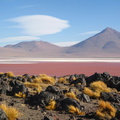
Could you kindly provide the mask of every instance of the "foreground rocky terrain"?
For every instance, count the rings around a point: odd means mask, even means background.
[[[118,76],[112,76],[106,72],[102,73],[96,73],[90,76],[86,76],[85,74],[79,74],[60,76],[48,76],[44,74],[36,75],[29,75],[27,74],[16,76],[11,72],[7,72],[9,73],[0,73],[0,120],[119,120],[120,118],[120,77]]]

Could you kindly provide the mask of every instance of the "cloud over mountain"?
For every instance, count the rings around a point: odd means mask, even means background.
[[[61,32],[62,30],[67,28],[70,27],[70,26],[67,20],[63,20],[55,17],[44,15],[31,15],[27,16],[23,16],[11,19],[10,20],[10,21],[18,23],[19,24],[15,27],[22,29],[24,31],[21,31],[25,34],[35,36],[39,36],[49,34],[54,34],[58,32]]]
[[[35,40],[39,40],[40,38],[39,37],[29,36],[19,36],[15,37],[9,37],[0,39],[0,42],[11,42],[22,41],[26,41]]]

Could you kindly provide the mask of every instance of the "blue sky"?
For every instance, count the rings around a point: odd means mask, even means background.
[[[7,44],[15,44],[22,41],[41,40],[46,41],[57,44],[57,45],[66,46],[82,41],[91,36],[99,32],[107,27],[110,27],[117,30],[118,31],[120,31],[120,0],[0,0],[0,46],[3,46]]]

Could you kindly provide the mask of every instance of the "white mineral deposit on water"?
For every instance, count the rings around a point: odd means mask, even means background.
[[[6,59],[0,59],[0,63],[9,63],[13,64],[18,63],[27,63],[42,62],[120,62],[120,58],[18,58],[20,59],[14,58],[8,58]]]

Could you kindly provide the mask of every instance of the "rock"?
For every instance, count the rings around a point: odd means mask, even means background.
[[[80,91],[83,91],[84,87],[80,84],[75,84],[77,85],[73,85]]]
[[[119,120],[115,117],[110,120]]]
[[[69,83],[72,84],[77,84],[80,83],[84,88],[86,85],[86,81],[84,77],[79,77],[79,78]]]
[[[9,85],[12,87],[16,86],[17,85],[22,84],[20,82],[16,80],[11,80],[13,81],[10,81]]]
[[[7,94],[7,92],[9,89],[9,85],[5,84],[6,85],[0,86],[0,94]]]
[[[49,104],[50,100],[55,100],[59,98],[60,97],[52,93],[45,91],[43,91],[34,95],[31,95],[28,99],[27,101],[26,99],[26,103],[28,103],[30,105],[34,106],[34,105],[38,106],[39,104],[39,106],[44,108],[45,107]]]
[[[75,120],[77,119],[73,116],[70,116],[69,120]]]
[[[74,81],[75,76],[74,75],[70,75],[69,79],[68,80],[70,84],[73,80]]]
[[[109,92],[102,92],[100,95],[101,97],[104,101],[117,102],[119,103],[120,101],[120,94],[119,93],[111,92],[107,93]]]
[[[83,111],[84,110],[84,106],[81,106],[79,102],[77,100],[70,98],[66,98],[62,100],[61,99],[60,105],[62,106],[60,106],[63,110],[68,111],[68,106],[73,105],[73,106],[78,108]]]
[[[90,112],[86,114],[85,117],[88,118],[93,118],[97,115],[96,114],[95,112]]]
[[[103,78],[101,74],[96,72],[96,73],[86,78],[87,85],[90,86],[88,85],[95,81],[102,80],[103,82]]]
[[[23,83],[16,81],[12,81],[10,84],[12,87],[11,95],[15,95],[13,94],[18,93],[20,92],[24,94],[25,94],[29,91],[28,90]]]
[[[0,74],[0,78],[4,78],[5,76],[5,74]]]
[[[120,90],[120,77],[116,76],[113,76],[109,81],[107,84],[109,87],[114,88],[116,88],[119,92]]]
[[[2,78],[4,79],[0,79],[0,94],[7,94],[8,89],[9,91],[9,86],[8,79],[6,78]]]
[[[109,73],[105,72],[104,71],[102,75],[105,81],[109,81],[112,77]]]
[[[61,95],[62,94],[62,90],[61,92],[57,87],[53,86],[48,86],[45,91],[58,95]]]
[[[38,104],[43,107],[44,107],[48,105],[50,100],[55,100],[60,97],[58,97],[58,96],[49,92],[43,91],[38,95],[38,100],[39,100]]]
[[[32,82],[32,79],[31,78],[27,78],[27,82]]]
[[[28,78],[29,78],[29,75],[28,74],[24,74],[23,77]]]
[[[55,120],[54,117],[50,116],[44,116],[44,119],[42,120]]]
[[[120,119],[120,103],[112,103],[112,104],[117,110],[116,117],[115,115],[116,118]]]
[[[8,120],[8,119],[4,111],[0,108],[0,120]]]
[[[89,96],[83,93],[79,94],[78,93],[77,97],[80,101],[85,102],[90,102],[91,100]]]

